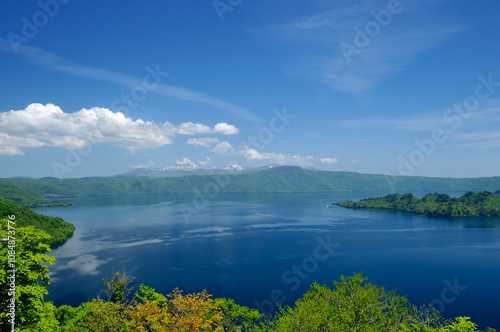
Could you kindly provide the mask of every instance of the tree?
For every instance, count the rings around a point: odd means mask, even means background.
[[[222,328],[223,331],[233,332],[248,331],[253,331],[257,323],[264,315],[260,313],[257,309],[251,309],[245,306],[241,306],[235,303],[233,299],[220,298],[215,300],[220,302],[220,306],[222,318],[217,325]]]
[[[154,302],[161,308],[165,308],[167,300],[165,296],[161,294],[156,292],[154,288],[141,284],[139,287],[139,291],[135,292],[135,296],[141,300],[144,304],[149,301]]]
[[[129,284],[132,283],[135,278],[130,279],[125,272],[118,271],[112,276],[111,280],[103,279],[103,284],[108,287],[100,292],[107,294],[109,301],[115,303],[123,304],[129,301],[129,296],[134,288],[129,286]]]
[[[360,274],[355,274],[347,278],[341,275],[341,281],[333,281],[333,289],[313,282],[309,291],[305,293],[303,297],[296,302],[295,308],[283,308],[270,327],[274,331],[374,331],[436,331],[424,328],[428,321],[420,323],[420,329],[413,328],[418,319],[414,314],[415,310],[405,297],[399,296],[394,292],[385,290],[383,286],[377,286],[370,283],[365,283],[366,279]]]
[[[11,298],[8,293],[12,293],[9,284],[15,275],[15,328],[31,328],[35,330],[40,330],[50,331],[57,328],[57,321],[54,315],[54,305],[44,302],[43,296],[48,293],[46,287],[49,283],[50,277],[45,273],[49,270],[47,264],[54,264],[56,258],[45,253],[52,251],[47,243],[51,236],[46,233],[32,226],[11,228],[9,233],[9,223],[8,219],[1,219],[0,224],[0,237],[11,236],[16,239],[7,246],[3,245],[0,249],[0,283],[1,287],[0,304],[0,327],[4,329],[9,328],[7,306]],[[10,263],[8,257],[9,251],[14,255],[16,261]],[[15,274],[11,271],[15,268]]]
[[[167,295],[168,300],[167,305],[168,311],[171,316],[172,327],[172,331],[177,331],[196,332],[201,329],[205,331],[221,331],[221,328],[217,327],[214,328],[222,318],[219,308],[220,302],[211,300],[211,295],[204,290],[198,293],[183,295],[181,290],[175,288],[172,293]]]

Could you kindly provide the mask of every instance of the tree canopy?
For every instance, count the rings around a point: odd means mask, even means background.
[[[399,210],[416,214],[423,214],[432,217],[463,217],[486,216],[500,216],[500,196],[489,192],[482,192],[478,193],[468,192],[461,197],[455,198],[445,194],[435,193],[426,195],[420,199],[414,196],[410,193],[402,194],[393,194],[382,197],[365,199],[357,202],[349,201],[343,201],[332,204],[344,207],[353,208],[388,209]]]
[[[0,218],[6,218],[10,215],[15,215],[17,227],[21,227],[32,226],[39,230],[46,232],[49,236],[48,238],[44,239],[45,243],[55,247],[65,242],[70,237],[73,235],[75,228],[71,223],[66,222],[61,218],[42,215],[30,209],[20,205],[11,203],[0,199]]]

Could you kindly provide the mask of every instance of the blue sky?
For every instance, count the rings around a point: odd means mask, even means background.
[[[500,42],[500,4],[493,0],[486,0],[478,4],[468,1],[415,0],[387,1],[258,0],[174,1],[104,1],[43,0],[39,1],[8,1],[0,15],[0,177],[27,176],[83,177],[116,175],[143,166],[157,167],[188,163],[204,167],[220,167],[234,164],[253,167],[271,164],[285,164],[339,171],[387,174],[459,177],[497,176],[500,156]]]

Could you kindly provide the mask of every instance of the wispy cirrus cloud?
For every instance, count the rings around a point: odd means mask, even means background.
[[[458,134],[455,137],[455,139],[466,142],[462,144],[462,147],[471,148],[478,148],[482,149],[493,148],[500,148],[500,131],[489,131],[491,132],[471,133]]]
[[[457,145],[469,148],[496,148],[500,147],[500,130],[498,130],[500,122],[500,99],[490,99],[492,100],[483,101],[479,109],[473,112],[466,112],[465,110],[455,111],[451,108],[432,114],[428,113],[424,114],[419,117],[410,117],[395,119],[378,117],[364,118],[341,121],[337,123],[339,126],[349,128],[369,128],[375,130],[392,130],[399,131],[431,133],[436,129],[443,130],[447,136],[450,144]],[[357,139],[352,142],[370,141],[373,139]]]
[[[149,92],[174,98],[203,104],[228,111],[236,115],[251,121],[263,121],[261,119],[246,109],[221,99],[181,87],[164,84],[160,84],[161,80],[168,76],[168,73],[162,71],[159,65],[150,69],[150,75],[162,78],[157,84],[144,85],[144,79],[135,77],[119,72],[114,72],[104,69],[95,68],[74,63],[57,55],[38,48],[21,44],[17,46],[19,52],[15,52],[8,40],[0,37],[0,51],[6,53],[16,55],[35,65],[72,75],[115,83],[130,88],[141,86]]]
[[[356,94],[371,89],[387,78],[405,69],[415,58],[428,51],[437,47],[459,33],[468,29],[465,25],[450,17],[438,14],[428,9],[444,1],[433,1],[427,0],[415,2],[401,1],[397,14],[392,14],[383,26],[379,24],[379,29],[375,35],[364,37],[363,43],[356,43],[355,38],[359,31],[364,32],[368,22],[378,22],[374,15],[387,8],[388,1],[351,1],[343,0],[332,3],[328,9],[322,9],[316,14],[293,19],[288,22],[269,27],[250,30],[253,32],[276,36],[284,41],[301,45],[309,45],[301,60],[297,60],[288,70],[299,75],[312,75],[330,86],[333,90]],[[354,52],[344,51],[347,43],[351,48]]]
[[[23,155],[26,148],[57,147],[71,150],[84,148],[94,142],[100,142],[124,148],[133,151],[140,149],[161,147],[172,143],[174,135],[217,134],[233,135],[239,132],[235,126],[225,123],[220,123],[212,127],[201,124],[189,122],[176,126],[168,122],[160,123],[127,117],[122,112],[113,112],[108,109],[96,107],[89,109],[82,109],[74,113],[66,113],[58,106],[51,104],[31,104],[24,110],[10,111],[0,113],[0,155]]]
[[[482,101],[478,110],[473,112],[462,111],[465,115],[460,115],[459,111],[454,111],[452,107],[436,112],[427,112],[417,116],[400,118],[374,117],[362,118],[340,121],[336,123],[340,126],[350,128],[387,128],[395,130],[414,131],[430,131],[439,127],[445,129],[452,127],[453,119],[459,116],[462,118],[461,124],[459,130],[463,126],[485,126],[500,122],[500,99],[490,99],[492,100]]]

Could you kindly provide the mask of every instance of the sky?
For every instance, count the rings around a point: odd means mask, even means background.
[[[73,178],[92,176],[111,176],[142,167],[161,167],[187,163],[207,168],[232,166],[255,167],[275,164],[317,168],[323,170],[412,176],[465,177],[499,176],[500,146],[500,26],[498,1],[393,0],[379,1],[345,0],[253,0],[113,1],[41,0],[4,2],[0,17],[0,178],[19,176]]]

